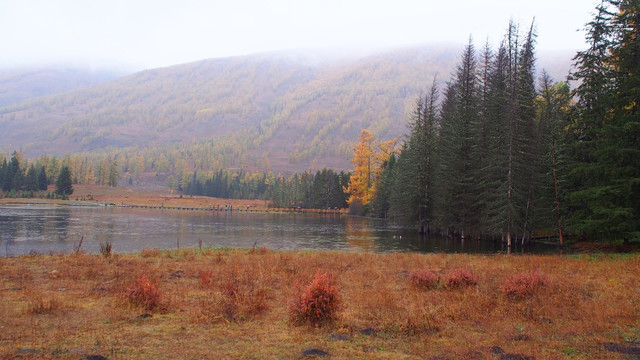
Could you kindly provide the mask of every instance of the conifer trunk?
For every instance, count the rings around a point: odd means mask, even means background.
[[[553,173],[555,194],[556,204],[556,211],[560,244],[562,246],[564,245],[564,241],[562,224],[561,215],[561,208],[559,192],[559,187],[557,173],[557,160],[555,150],[555,141],[553,141],[552,146],[552,167]]]

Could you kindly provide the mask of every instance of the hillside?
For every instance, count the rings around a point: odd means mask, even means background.
[[[400,50],[353,60],[318,60],[308,56],[285,54],[268,54],[208,60],[141,72],[104,83],[62,94],[33,98],[24,102],[0,108],[0,153],[20,148],[28,156],[85,152],[121,151],[125,154],[145,153],[181,152],[193,168],[240,167],[288,172],[320,167],[349,168],[351,148],[362,128],[369,128],[377,139],[386,139],[404,135],[407,118],[417,96],[437,76],[442,81],[448,79],[462,49],[442,47],[425,47]],[[553,77],[562,78],[568,69],[571,55],[567,52],[564,63],[556,61],[538,66],[550,69]]]
[[[43,69],[16,69],[0,71],[0,107],[16,104],[30,99],[47,95],[57,94],[88,87],[117,78],[119,74],[115,72],[105,71],[95,71],[81,70],[69,68],[47,68]]]

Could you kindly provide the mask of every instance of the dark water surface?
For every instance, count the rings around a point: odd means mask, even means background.
[[[0,255],[5,256],[15,256],[35,251],[39,253],[57,252],[70,252],[83,236],[82,250],[98,254],[101,243],[111,242],[114,251],[119,253],[136,252],[146,248],[176,249],[179,243],[181,248],[198,248],[200,239],[203,247],[222,247],[245,248],[265,246],[270,249],[305,249],[386,252],[441,252],[494,253],[506,251],[500,243],[469,241],[464,242],[440,239],[426,239],[417,235],[413,229],[403,228],[385,221],[336,215],[224,212],[72,206],[67,207],[49,206],[0,206]],[[536,253],[558,253],[558,248],[553,245],[536,244],[525,251]]]

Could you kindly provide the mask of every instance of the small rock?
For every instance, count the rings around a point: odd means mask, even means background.
[[[320,349],[310,348],[308,349],[304,349],[302,353],[303,358],[304,357],[319,356],[330,356],[330,354]]]
[[[373,335],[377,333],[377,330],[376,330],[372,328],[366,328],[362,330],[360,330],[360,333],[364,335],[369,336]]]
[[[95,355],[89,355],[85,357],[85,360],[108,360],[107,358],[101,355],[93,354]]]
[[[16,353],[21,354],[36,354],[37,352],[37,350],[28,348],[24,348],[16,351]]]
[[[504,354],[504,350],[501,347],[497,346],[492,346],[491,349],[492,354],[495,355]]]
[[[553,320],[548,318],[542,318],[541,321],[546,324],[552,324],[553,322]]]
[[[614,343],[605,343],[604,346],[605,350],[609,352],[615,352],[623,354],[636,355],[640,355],[640,347],[628,346],[626,346]]]
[[[531,338],[529,335],[525,334],[520,334],[513,336],[509,338],[509,340],[518,341],[527,341],[531,339]]]

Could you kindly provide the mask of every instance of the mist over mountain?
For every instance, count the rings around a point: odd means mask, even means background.
[[[436,77],[443,87],[456,65],[462,49],[457,47],[430,46],[401,49],[359,58],[339,59],[300,53],[276,53],[206,60],[163,68],[143,71],[108,81],[70,70],[65,72],[36,72],[11,76],[0,74],[0,153],[21,149],[26,156],[53,155],[121,149],[154,149],[161,151],[169,146],[180,146],[184,152],[194,154],[205,149],[215,164],[210,167],[235,167],[273,170],[286,172],[329,167],[338,169],[350,167],[351,149],[361,129],[367,128],[380,140],[403,136],[407,120],[417,97]],[[557,81],[566,77],[573,53],[543,53],[538,62],[538,69],[545,68]]]
[[[0,107],[16,104],[32,98],[61,93],[84,88],[115,79],[124,73],[120,71],[102,70],[95,71],[69,67],[50,67],[46,68],[10,69],[0,69]]]

